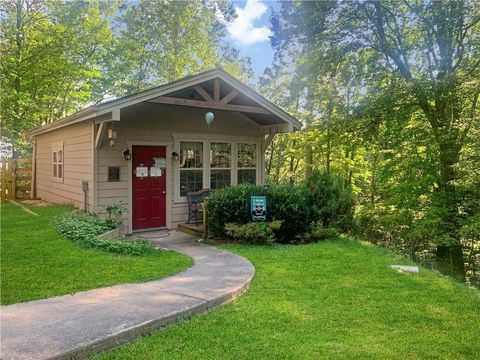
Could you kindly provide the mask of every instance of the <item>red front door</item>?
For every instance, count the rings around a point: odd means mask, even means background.
[[[132,208],[133,212],[132,217],[134,230],[141,229],[162,227],[166,226],[166,146],[133,146],[132,151]]]

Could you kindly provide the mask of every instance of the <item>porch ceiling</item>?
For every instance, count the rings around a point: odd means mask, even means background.
[[[242,114],[249,119],[261,126],[275,125],[279,125],[287,123],[283,119],[272,113],[246,95],[236,89],[229,84],[219,78],[215,78],[193,86],[186,87],[156,98],[150,99],[146,102],[151,103],[190,107],[195,107],[204,108],[213,112],[217,110],[234,111]]]
[[[153,88],[106,102],[97,103],[64,118],[34,129],[24,134],[26,136],[33,136],[84,121],[94,120],[94,124],[99,124],[110,121],[120,121],[121,114],[138,104],[153,103],[176,106],[196,107],[206,109],[237,112],[259,125],[264,127],[264,134],[293,131],[302,127],[302,123],[286,112],[250,88],[221,69],[212,69],[196,75],[190,76]]]

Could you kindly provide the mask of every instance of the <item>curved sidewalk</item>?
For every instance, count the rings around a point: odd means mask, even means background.
[[[249,261],[239,256],[205,245],[193,241],[197,238],[181,233],[174,233],[165,238],[152,240],[161,247],[168,248],[192,257],[195,263],[191,268],[179,274],[159,280],[145,283],[120,285],[77,293],[48,299],[10,305],[1,307],[1,355],[2,360],[19,359],[39,359],[85,357],[97,352],[117,346],[141,335],[147,334],[178,320],[207,310],[215,306],[228,302],[246,290],[254,275],[254,267]]]

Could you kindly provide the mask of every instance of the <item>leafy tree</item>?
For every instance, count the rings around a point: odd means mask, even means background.
[[[1,96],[2,142],[12,144],[15,157],[29,152],[31,146],[20,134],[34,127],[68,115],[81,108],[104,99],[124,95],[218,66],[222,66],[235,75],[249,81],[253,75],[249,58],[241,59],[238,52],[223,41],[226,23],[232,20],[235,15],[232,3],[226,0],[185,2],[181,1],[100,2],[94,1],[78,1],[8,0],[1,3],[2,58],[0,64]]]
[[[14,157],[29,150],[29,146],[21,136],[22,132],[65,115],[93,100],[92,95],[92,88],[96,79],[102,75],[98,64],[100,58],[104,56],[112,36],[108,23],[101,15],[99,3],[93,2],[72,2],[17,0],[10,0],[1,2],[3,16],[1,17],[2,51],[0,75],[2,90],[0,97],[1,105],[2,141],[12,143]]]
[[[461,218],[459,211],[460,195],[458,190],[462,153],[470,141],[469,135],[478,125],[479,68],[480,64],[479,33],[480,15],[475,1],[427,2],[368,1],[364,2],[348,2],[327,1],[283,3],[281,12],[273,22],[275,33],[273,41],[279,57],[304,69],[300,78],[307,80],[311,95],[315,100],[326,77],[335,80],[334,86],[345,105],[348,88],[355,89],[354,101],[347,110],[357,122],[357,129],[365,127],[378,139],[384,137],[377,131],[384,126],[384,136],[400,138],[415,131],[405,131],[405,125],[421,130],[419,135],[408,141],[412,154],[407,156],[412,163],[403,170],[426,169],[416,173],[422,183],[415,188],[424,193],[429,187],[435,189],[428,196],[430,205],[439,211],[433,211],[440,237],[436,239],[437,262],[442,270],[463,278],[465,273],[462,249],[458,232]],[[396,152],[402,151],[405,143],[379,144],[380,148],[393,147]],[[322,104],[318,116],[328,118],[328,105]],[[407,186],[397,194],[414,199]],[[420,145],[429,150],[428,156],[415,153]],[[389,180],[398,183],[402,178],[390,173]],[[350,74],[342,79],[351,79],[350,83],[341,80],[341,73]],[[302,65],[297,61],[305,57]],[[413,204],[404,208],[414,208]],[[295,52],[301,56],[294,57]]]
[[[132,93],[186,76],[210,69],[220,65],[225,67],[237,75],[251,71],[248,59],[239,59],[238,51],[230,47],[221,40],[225,33],[225,24],[234,18],[234,9],[231,3],[226,1],[172,1],[168,0],[156,1],[143,0],[136,3],[123,5],[112,23],[116,35],[113,48],[105,60],[105,73],[103,89],[108,90],[108,95],[119,96]]]

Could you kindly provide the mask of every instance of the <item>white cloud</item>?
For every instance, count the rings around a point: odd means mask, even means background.
[[[267,41],[272,34],[272,31],[267,26],[255,27],[253,23],[256,20],[260,19],[267,10],[267,6],[258,0],[247,0],[245,7],[243,9],[238,7],[235,8],[237,17],[233,22],[227,25],[227,29],[231,38],[233,40],[241,45],[246,46],[252,45],[260,42]]]

